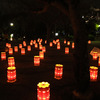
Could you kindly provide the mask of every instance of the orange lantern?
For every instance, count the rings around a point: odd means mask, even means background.
[[[63,71],[63,65],[61,64],[56,64],[55,67],[55,73],[54,78],[57,79],[62,79]]]
[[[61,44],[57,43],[57,49],[60,49],[60,45]]]
[[[34,66],[40,66],[40,57],[38,56],[34,56]]]
[[[19,48],[21,49],[22,48],[22,44],[19,44]]]
[[[64,44],[66,44],[66,40],[64,40]]]
[[[14,46],[14,51],[17,52],[18,52],[18,47],[16,46]]]
[[[31,47],[33,45],[33,41],[31,39],[30,43]]]
[[[38,48],[38,44],[36,42],[35,44],[35,48]]]
[[[74,49],[74,41],[72,44],[72,49]]]
[[[67,45],[69,46],[70,45],[70,41],[67,41]]]
[[[12,83],[16,81],[16,69],[13,65],[13,67],[8,67],[7,70],[7,82]]]
[[[34,40],[33,43],[34,45],[36,42],[36,40]]]
[[[56,42],[57,41],[53,40],[53,43],[56,44]]]
[[[21,55],[25,55],[25,48],[21,48]]]
[[[69,54],[69,48],[67,47],[65,47],[65,54]]]
[[[93,60],[97,60],[98,54],[97,52],[93,52]]]
[[[53,45],[51,41],[49,45],[50,45],[51,48]]]
[[[90,81],[97,81],[98,73],[98,67],[90,66]]]
[[[45,40],[45,44],[47,44],[47,40]]]
[[[10,67],[15,66],[15,62],[14,57],[8,57],[8,66]]]
[[[44,59],[44,52],[43,51],[39,51],[39,55],[40,59]]]
[[[44,45],[42,48],[43,53],[44,52],[46,52],[46,47]]]
[[[6,60],[6,52],[1,52],[1,60]]]
[[[11,44],[8,44],[8,48],[11,48]]]
[[[98,66],[100,66],[100,57],[99,55],[98,62]]]
[[[40,43],[39,48],[41,51],[42,49],[42,45]]]
[[[10,44],[6,43],[6,47],[8,47],[8,45]]]
[[[26,47],[26,43],[27,42],[23,41],[23,46]]]
[[[27,47],[28,52],[29,51],[31,51],[31,46],[29,44]]]
[[[59,41],[59,39],[56,39],[56,43],[60,42]]]
[[[13,53],[13,48],[9,48],[9,55],[12,55]]]
[[[50,84],[47,82],[39,82],[37,85],[37,100],[50,100]]]
[[[88,40],[88,44],[91,44],[91,40]]]

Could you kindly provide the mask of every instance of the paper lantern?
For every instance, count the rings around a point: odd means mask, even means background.
[[[63,71],[63,65],[61,64],[56,64],[55,67],[55,73],[54,78],[60,80],[58,79],[62,79]]]
[[[72,49],[74,49],[74,41],[72,44]]]
[[[34,66],[40,66],[40,57],[38,56],[34,56]]]
[[[36,44],[36,40],[35,41],[34,39],[33,44]]]
[[[60,44],[58,42],[57,44],[57,48],[59,51],[60,47]]]
[[[21,55],[25,55],[25,48],[21,48]]]
[[[46,47],[44,45],[42,48],[43,53],[44,52],[46,52]]]
[[[27,51],[31,51],[31,46],[29,44],[27,47]]]
[[[59,41],[59,39],[56,39],[56,43],[60,42]]]
[[[42,49],[42,45],[40,43],[39,48],[41,51]]]
[[[64,44],[66,44],[66,40],[64,40]]]
[[[7,82],[12,83],[16,81],[16,69],[13,65],[13,67],[8,67],[7,70]]]
[[[43,51],[39,51],[39,55],[40,59],[44,59],[44,52]]]
[[[14,46],[14,51],[17,52],[18,52],[18,46]]]
[[[57,41],[53,40],[53,43],[56,44],[56,42]]]
[[[13,53],[13,48],[9,48],[9,55],[12,55]]]
[[[8,47],[8,43],[6,43],[6,47]]]
[[[98,54],[97,52],[93,52],[93,60],[97,60]]]
[[[22,44],[19,44],[19,48],[21,49],[22,48]]]
[[[1,60],[6,60],[6,52],[1,52]]]
[[[15,62],[14,57],[8,57],[8,67],[10,67],[15,66]]]
[[[53,45],[53,43],[51,41],[49,45],[50,45],[51,48]]]
[[[45,40],[45,44],[47,44],[47,40]]]
[[[65,54],[69,54],[69,48],[67,47],[65,47]]]
[[[88,44],[91,44],[91,40],[88,40]]]
[[[39,82],[37,85],[37,100],[50,100],[50,84],[47,82]]]
[[[35,48],[38,48],[38,44],[36,42],[35,44]]]
[[[23,46],[26,47],[26,43],[27,42],[23,41]]]
[[[70,45],[70,41],[67,41],[67,45],[69,46]]]
[[[100,57],[99,55],[98,62],[98,66],[100,66]]]
[[[8,44],[8,48],[11,48],[11,44]]]
[[[90,66],[90,81],[97,81],[98,73],[98,67],[92,66]]]

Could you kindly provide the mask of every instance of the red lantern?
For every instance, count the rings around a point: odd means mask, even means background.
[[[6,60],[6,52],[1,52],[1,60]]]
[[[69,48],[67,47],[65,47],[65,54],[69,54]]]
[[[37,100],[50,100],[50,84],[47,82],[39,82],[37,85]]]
[[[50,45],[51,48],[53,45],[51,41],[49,45]]]
[[[22,44],[19,44],[19,48],[21,49],[22,48]]]
[[[34,66],[40,66],[40,57],[38,56],[34,56]]]
[[[31,51],[31,46],[29,44],[27,47],[28,52],[29,51]]]
[[[97,52],[93,52],[93,60],[97,60],[98,55]]]
[[[53,43],[56,44],[56,42],[57,41],[53,40]]]
[[[90,66],[90,81],[97,81],[98,73],[98,67]]]
[[[8,44],[8,48],[11,48],[11,44]]]
[[[44,59],[44,52],[43,51],[39,51],[39,55],[40,59]]]
[[[38,44],[36,42],[35,44],[35,48],[38,48]]]
[[[36,40],[35,41],[34,39],[33,44],[36,44]]]
[[[66,44],[66,40],[64,40],[64,44]]]
[[[14,46],[14,51],[17,52],[18,52],[18,47],[16,46]]]
[[[63,71],[63,65],[61,64],[56,64],[55,67],[55,73],[54,78],[57,79],[62,79]]]
[[[13,48],[9,48],[9,55],[12,55],[13,53]]]
[[[47,40],[45,40],[45,44],[47,44]]]
[[[60,45],[61,44],[57,43],[57,49],[60,49]]]
[[[6,43],[6,47],[8,47],[8,45],[10,44]]]
[[[88,44],[91,44],[91,40],[88,40]]]
[[[44,45],[42,48],[43,53],[44,52],[46,52],[46,47]]]
[[[42,49],[42,45],[40,43],[39,48],[41,51]]]
[[[21,48],[21,55],[25,55],[25,48]]]
[[[15,62],[14,57],[8,57],[8,66],[10,67],[15,66]]]
[[[98,62],[98,66],[100,66],[100,57],[99,55]]]
[[[74,49],[74,41],[72,44],[72,49]]]
[[[69,46],[70,45],[70,41],[67,41],[67,45]]]
[[[26,43],[27,42],[23,41],[23,46],[26,47]]]
[[[13,67],[8,67],[7,70],[7,82],[12,83],[16,81],[16,69],[13,65]]]

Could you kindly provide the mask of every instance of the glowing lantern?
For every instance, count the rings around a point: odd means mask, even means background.
[[[93,52],[93,60],[97,60],[98,55],[97,52]]]
[[[67,47],[65,47],[65,54],[69,54],[69,48]]]
[[[100,57],[99,55],[98,62],[98,66],[100,66]]]
[[[18,47],[16,46],[14,46],[14,51],[17,52],[18,52]]]
[[[88,40],[88,44],[91,44],[91,40]]]
[[[67,45],[69,46],[70,45],[70,41],[67,41]]]
[[[72,44],[72,49],[74,49],[74,41]]]
[[[15,66],[15,62],[14,57],[8,57],[8,66],[10,67]]]
[[[40,59],[44,59],[44,52],[43,51],[39,51],[39,55]]]
[[[57,43],[57,49],[60,49],[60,45],[61,44]]]
[[[57,41],[53,40],[53,43],[56,44],[56,42]]]
[[[42,45],[40,43],[39,48],[41,51],[42,49]]]
[[[40,57],[38,56],[34,56],[34,66],[40,66]]]
[[[56,64],[55,67],[55,73],[54,78],[57,79],[62,79],[63,71],[63,65],[61,64]]]
[[[12,83],[16,81],[16,69],[13,65],[13,67],[8,67],[7,70],[7,82]]]
[[[44,52],[46,52],[46,47],[44,45],[42,48],[43,53]]]
[[[27,42],[23,41],[23,46],[26,47],[26,43]]]
[[[11,48],[11,44],[8,44],[8,48]]]
[[[56,39],[56,43],[60,42],[59,41],[59,39]]]
[[[49,45],[50,45],[51,48],[53,45],[51,41]]]
[[[21,49],[22,48],[22,44],[19,44],[19,48]]]
[[[47,44],[47,40],[45,40],[45,44]]]
[[[39,45],[41,45],[41,42],[39,42]]]
[[[13,48],[9,48],[9,55],[12,55],[13,53]]]
[[[1,52],[1,60],[6,60],[6,52]]]
[[[8,43],[6,43],[6,47],[8,47]]]
[[[28,52],[29,51],[31,51],[31,46],[29,44],[27,47]]]
[[[38,48],[38,44],[36,42],[35,44],[35,48]]]
[[[97,81],[98,73],[98,67],[90,66],[90,81]]]
[[[25,55],[25,48],[21,48],[21,55]]]
[[[64,40],[64,44],[66,44],[66,40]]]
[[[33,43],[34,45],[36,42],[36,40],[34,40]]]
[[[31,40],[30,43],[31,47],[33,44],[33,40]]]
[[[47,82],[39,82],[37,85],[37,100],[50,100],[50,84]]]

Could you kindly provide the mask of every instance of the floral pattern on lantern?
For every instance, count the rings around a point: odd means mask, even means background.
[[[50,100],[50,84],[47,82],[39,82],[37,85],[37,100]]]
[[[63,71],[63,65],[61,64],[56,64],[55,67],[55,73],[54,78],[60,80],[58,79],[62,79]]]

